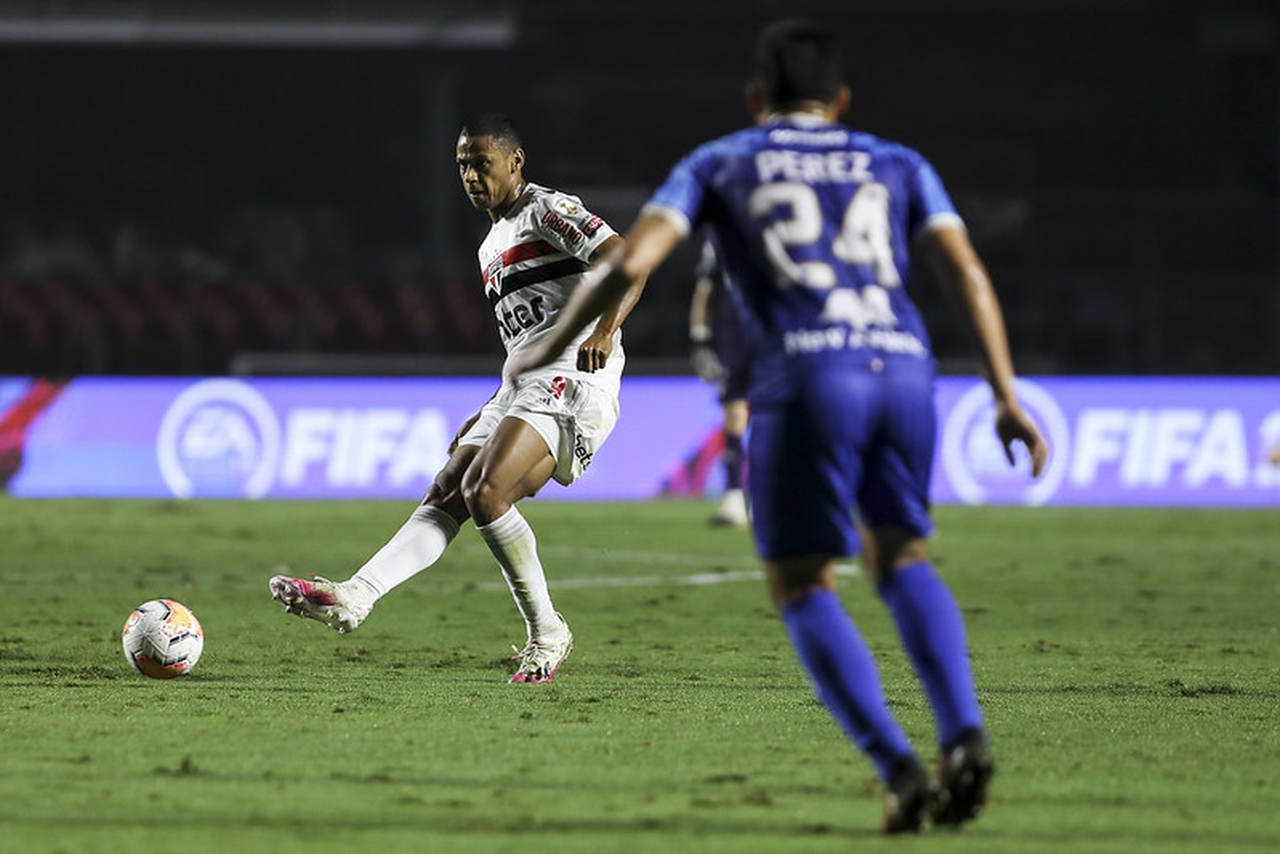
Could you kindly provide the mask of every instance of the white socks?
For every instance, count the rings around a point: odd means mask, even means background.
[[[525,519],[514,506],[489,525],[478,525],[477,529],[502,568],[503,574],[526,624],[529,640],[560,633],[563,623],[551,602],[543,569],[538,557],[535,535]],[[360,568],[349,581],[359,583],[360,591],[367,594],[371,603],[438,560],[459,530],[459,525],[448,513],[434,506],[421,505],[387,543]]]
[[[520,611],[525,620],[529,639],[537,639],[560,632],[563,622],[555,611],[549,595],[545,575],[537,554],[536,538],[531,528],[516,507],[512,506],[505,514],[487,525],[478,525],[477,529],[500,564],[505,578]]]
[[[459,526],[455,519],[443,510],[429,505],[420,505],[389,541],[352,576],[352,581],[362,582],[362,588],[376,600],[404,581],[436,562],[459,531]]]

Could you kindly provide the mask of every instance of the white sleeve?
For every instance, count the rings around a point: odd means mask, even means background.
[[[588,261],[597,248],[616,232],[601,218],[591,213],[577,197],[556,193],[539,197],[539,207],[535,212],[538,227],[544,238],[565,252],[584,261]]]

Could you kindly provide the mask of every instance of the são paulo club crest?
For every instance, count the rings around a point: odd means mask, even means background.
[[[1003,503],[1043,504],[1049,501],[1061,485],[1067,471],[1070,443],[1070,430],[1062,410],[1053,397],[1037,384],[1024,379],[1017,379],[1016,391],[1025,411],[1032,417],[1050,445],[1051,453],[1045,470],[1039,479],[1032,479],[1030,457],[1020,442],[1014,445],[1015,465],[1010,466],[995,432],[995,406],[989,386],[983,381],[977,382],[961,396],[949,413],[943,426],[941,449],[943,470],[957,497],[968,504]]]
[[[176,497],[259,498],[266,494],[275,478],[281,449],[281,432],[278,419],[268,402],[248,384],[228,379],[212,379],[195,383],[176,397],[165,414],[157,438],[157,453],[160,470],[166,484]]]

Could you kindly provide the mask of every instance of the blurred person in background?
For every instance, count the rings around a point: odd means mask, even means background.
[[[748,523],[748,509],[743,487],[746,474],[746,460],[743,443],[748,421],[747,391],[750,361],[737,308],[733,303],[733,296],[723,284],[723,274],[713,244],[707,238],[703,243],[696,271],[697,278],[690,307],[689,327],[692,365],[701,379],[716,388],[723,415],[723,444],[722,459],[725,475],[725,490],[717,510],[708,520],[712,526],[742,527]]]

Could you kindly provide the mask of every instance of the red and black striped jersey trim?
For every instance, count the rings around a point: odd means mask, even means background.
[[[551,243],[543,240],[535,241],[516,245],[502,253],[501,258],[503,267],[517,263],[538,258],[550,254],[562,251]]]
[[[565,259],[544,264],[502,277],[500,294],[493,286],[486,289],[486,295],[491,305],[496,305],[501,299],[522,288],[539,283],[585,272],[590,265],[574,256]]]
[[[500,278],[501,271],[510,266],[561,252],[562,250],[545,240],[537,240],[516,245],[509,248],[486,265],[481,270],[485,286],[490,285],[493,279]]]

